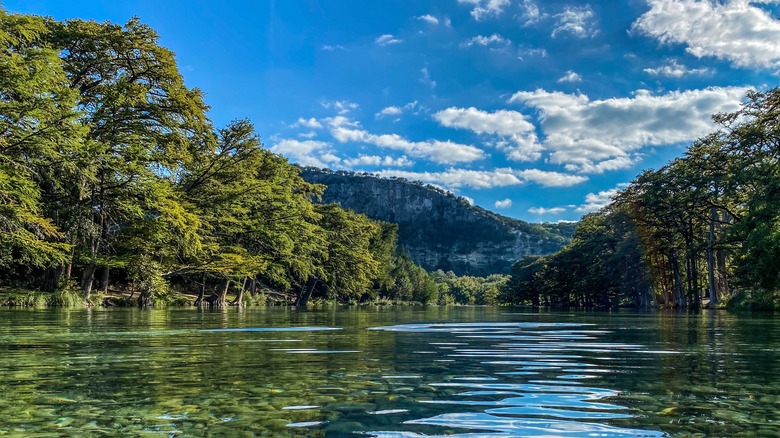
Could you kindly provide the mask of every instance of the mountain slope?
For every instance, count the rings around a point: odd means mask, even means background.
[[[512,263],[526,255],[547,254],[557,251],[570,240],[573,224],[530,224],[516,219],[505,217],[471,205],[463,198],[429,185],[410,182],[402,178],[382,178],[365,173],[361,174],[306,167],[300,174],[307,182],[327,185],[322,203],[335,203],[378,220],[395,223],[399,226],[398,244],[407,250],[413,261],[430,271],[438,269],[451,270],[460,275],[488,275],[494,273],[508,273]]]

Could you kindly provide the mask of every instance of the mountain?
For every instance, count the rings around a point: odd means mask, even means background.
[[[543,255],[557,251],[571,240],[574,224],[533,224],[499,215],[472,205],[465,199],[433,186],[394,177],[384,178],[366,173],[356,173],[307,167],[302,169],[301,175],[306,181],[328,186],[322,198],[323,203],[334,203],[374,219],[398,224],[398,242],[416,263],[430,271],[440,269],[462,275],[486,276],[495,273],[508,273],[512,264],[526,255]]]

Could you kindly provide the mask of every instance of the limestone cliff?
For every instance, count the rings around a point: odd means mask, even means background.
[[[508,273],[512,263],[526,255],[547,254],[557,251],[570,240],[572,225],[532,224],[502,216],[471,205],[465,199],[429,185],[410,182],[402,178],[382,178],[372,175],[304,167],[301,174],[306,181],[328,186],[321,202],[333,203],[366,215],[374,219],[399,224],[398,242],[416,263],[430,271],[438,269],[451,270],[460,275],[488,275],[494,273]]]

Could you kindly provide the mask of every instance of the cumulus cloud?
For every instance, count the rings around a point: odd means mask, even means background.
[[[528,169],[515,172],[524,180],[536,183],[545,187],[570,187],[584,182],[588,180],[587,177],[580,175],[573,175],[550,171],[545,171],[537,169]]]
[[[538,215],[555,215],[560,214],[566,211],[566,207],[554,207],[550,208],[538,207],[534,207],[529,209],[528,208],[528,212]]]
[[[417,19],[425,22],[432,25],[438,25],[440,21],[439,20],[438,18],[429,14],[428,14],[416,17]]]
[[[295,124],[291,125],[294,127],[304,127],[312,129],[319,129],[323,127],[321,123],[317,119],[313,118],[306,119],[302,117],[299,117]]]
[[[599,32],[595,27],[595,14],[591,6],[587,4],[579,7],[571,6],[566,6],[562,12],[554,15],[556,22],[551,35],[554,38],[563,33],[579,38],[587,38],[595,35]]]
[[[542,20],[547,17],[548,14],[542,13],[538,5],[532,0],[524,0],[521,6],[522,14],[521,12],[520,20],[523,26],[529,26],[534,24]]]
[[[358,109],[359,105],[356,103],[343,100],[339,101],[338,100],[334,101],[325,101],[321,102],[322,106],[327,109],[334,109],[340,114],[346,114],[353,110]]]
[[[680,64],[676,60],[672,60],[668,63],[657,67],[643,69],[644,72],[654,76],[661,76],[677,78],[690,75],[699,75],[708,73],[709,69],[705,68],[695,69],[690,69]]]
[[[397,38],[391,34],[384,34],[376,38],[375,43],[381,46],[386,46],[396,44],[398,44],[402,42],[402,40]]]
[[[495,145],[511,159],[521,161],[533,161],[540,158],[542,146],[538,142],[535,131],[535,126],[521,113],[508,110],[498,110],[492,113],[480,110],[473,107],[467,108],[461,108],[451,107],[433,114],[434,119],[444,126],[470,130],[478,134],[489,134],[501,136],[502,140],[497,141]]]
[[[572,70],[568,70],[565,75],[558,79],[557,81],[558,83],[575,82],[580,82],[582,81],[582,77],[578,74]]]
[[[400,167],[408,167],[414,165],[414,161],[410,160],[405,156],[394,158],[390,156],[386,156],[382,157],[378,156],[361,155],[356,158],[346,159],[342,163],[348,167],[371,166]]]
[[[380,119],[392,116],[398,116],[403,115],[404,111],[411,110],[415,109],[418,105],[418,101],[416,100],[406,104],[401,107],[397,106],[389,106],[382,109],[382,110],[375,114],[376,119]]]
[[[317,135],[318,134],[314,131],[308,131],[310,132],[300,133],[299,132],[298,137],[310,139],[316,137]]]
[[[669,145],[689,142],[712,131],[714,126],[711,120],[711,114],[736,111],[748,88],[740,87],[711,87],[700,90],[676,91],[656,96],[645,90],[638,90],[633,97],[591,100],[585,94],[570,94],[541,90],[517,92],[508,100],[536,110],[540,127],[544,135],[541,147],[550,152],[551,163],[568,165],[567,170],[579,169],[596,173],[628,166],[636,153],[643,147]]]
[[[460,162],[470,162],[482,159],[486,156],[481,149],[470,145],[461,144],[450,141],[430,140],[417,142],[408,140],[398,134],[374,134],[360,128],[358,122],[353,122],[343,117],[328,118],[331,135],[338,141],[342,143],[353,142],[370,144],[382,148],[400,150],[411,156],[425,158],[438,163],[449,164]]]
[[[586,195],[584,203],[576,208],[576,211],[582,213],[588,213],[597,211],[608,205],[613,201],[615,196],[623,189],[629,185],[626,183],[621,183],[614,188],[596,193],[590,193]]]
[[[729,61],[739,67],[758,68],[780,68],[780,21],[773,18],[769,12],[754,5],[758,3],[778,3],[774,1],[727,0],[722,2],[691,0],[648,0],[650,10],[638,18],[632,26],[631,30],[654,38],[663,43],[685,45],[687,52],[699,58],[710,56]]]
[[[402,109],[396,106],[390,106],[385,108],[380,111],[375,115],[378,119],[390,116],[396,116],[402,114]]]
[[[477,109],[473,107],[465,108],[451,107],[433,114],[433,117],[444,126],[469,129],[479,134],[490,133],[504,135],[511,135],[516,133],[533,131],[535,129],[533,124],[526,120],[526,116],[518,112],[509,110],[499,110],[491,113]]]
[[[505,38],[495,33],[489,36],[479,35],[469,39],[462,43],[460,47],[471,47],[477,45],[485,47],[492,46],[492,47],[503,46],[505,47],[511,44],[511,42]]]
[[[505,7],[510,4],[510,0],[458,0],[458,3],[468,5],[472,7],[470,14],[475,20],[480,21],[490,17],[495,17],[501,15]]]
[[[487,171],[452,168],[441,172],[417,172],[394,170],[384,170],[378,173],[383,176],[396,176],[414,180],[419,180],[453,189],[464,187],[469,187],[479,189],[514,186],[522,185],[531,182],[547,187],[563,187],[575,185],[587,180],[587,178],[579,175],[569,175],[556,172],[552,172],[535,169],[519,170],[508,168],[500,168]]]
[[[602,174],[607,171],[612,171],[630,168],[632,166],[641,158],[641,154],[634,153],[629,156],[621,156],[606,160],[601,161],[594,163],[588,161],[577,164],[572,164],[570,163],[565,165],[566,170],[574,172],[575,171],[591,174]]]
[[[273,152],[284,155],[292,161],[304,166],[329,167],[339,163],[340,159],[333,154],[330,143],[312,140],[305,140],[285,139],[278,142],[269,149]]]
[[[512,200],[508,198],[507,198],[503,200],[499,200],[495,201],[494,206],[497,209],[503,209],[508,208],[512,206]]]

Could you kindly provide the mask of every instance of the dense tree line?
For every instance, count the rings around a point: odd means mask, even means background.
[[[325,187],[303,181],[298,167],[263,148],[249,120],[237,120],[222,128],[213,127],[201,91],[186,87],[176,65],[173,53],[157,44],[157,33],[134,18],[124,26],[80,20],[59,21],[0,10],[0,286],[52,292],[75,291],[81,303],[90,303],[110,288],[130,290],[132,299],[142,306],[173,298],[173,289],[198,292],[197,304],[220,306],[242,303],[257,290],[269,290],[288,301],[304,305],[312,299],[361,302],[380,300],[427,303],[474,303],[477,292],[460,292],[456,298],[441,292],[453,278],[437,280],[396,248],[397,225],[372,221],[363,215],[315,202]]]
[[[240,292],[259,281],[295,295],[304,302],[311,293],[358,297],[379,287],[380,269],[395,253],[395,228],[331,206],[319,206],[312,203],[324,188],[301,180],[298,168],[263,148],[250,123],[241,119],[217,130],[211,125],[200,90],[185,87],[172,53],[158,45],[156,32],[134,19],[123,26],[79,20],[60,22],[35,16],[0,12],[0,284],[52,291],[75,286],[88,303],[97,287],[105,291],[112,282],[137,290],[139,304],[147,305],[169,293],[171,284],[194,288],[213,305],[226,305],[229,290]]]
[[[616,196],[613,202],[601,211],[585,216],[577,228],[570,245],[552,256],[524,258],[514,265],[508,293],[513,302],[537,305],[590,307],[641,306],[697,307],[739,302],[762,307],[774,307],[780,292],[780,89],[749,93],[740,110],[713,116],[720,129],[694,142],[682,156],[659,169],[645,171]]]

